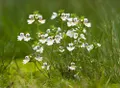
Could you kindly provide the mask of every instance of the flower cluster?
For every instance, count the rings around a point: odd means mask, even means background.
[[[46,20],[42,18],[44,17],[43,16],[37,13],[33,13],[35,14],[30,14],[29,17],[28,21],[27,19],[28,24],[31,24],[35,22],[36,21],[37,21],[41,24],[44,24]]]
[[[88,31],[91,26],[91,24],[88,20],[87,18],[83,17],[79,17],[73,14],[61,12],[53,12],[53,13],[50,19],[53,20],[59,20],[56,22],[59,22],[59,25],[55,26],[57,25],[52,26],[46,30],[44,31],[40,31],[36,33],[38,38],[38,39],[32,46],[34,51],[32,55],[28,56],[27,55],[23,61],[23,64],[25,64],[33,60],[30,60],[34,58],[33,62],[34,61],[38,61],[42,63],[41,68],[44,69],[49,70],[50,67],[52,67],[52,65],[56,66],[59,64],[57,63],[61,64],[59,63],[61,62],[57,62],[56,58],[71,58],[66,61],[65,60],[67,59],[63,59],[63,62],[67,64],[67,66],[68,70],[75,71],[77,67],[77,64],[74,63],[74,59],[68,55],[74,55],[74,58],[80,59],[76,56],[76,52],[82,50],[82,48],[88,50],[85,52],[90,52],[94,49],[98,47],[101,47],[101,44],[99,43],[88,43],[88,39],[86,36]],[[32,24],[33,22],[37,21],[42,24],[46,23],[45,22],[45,21],[41,15],[37,13],[29,15],[29,19],[27,20],[28,24]],[[23,41],[21,40],[27,41],[31,40],[30,34],[28,32],[25,36],[24,33],[20,33],[20,34],[18,37],[18,41]],[[57,56],[57,57],[54,56],[58,55]],[[51,58],[53,59],[48,59]],[[68,64],[71,63],[70,65]],[[50,56],[49,54],[50,52]],[[48,64],[49,62],[49,66]],[[59,67],[61,66],[57,66]]]
[[[21,34],[17,37],[18,41],[23,41],[21,40],[27,41],[31,40],[30,34],[28,33],[26,33],[26,35],[23,33],[19,33]]]

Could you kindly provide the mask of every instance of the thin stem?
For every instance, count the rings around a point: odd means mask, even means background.
[[[37,64],[35,63],[37,62],[33,62],[37,68],[44,76],[48,78],[43,72],[44,71],[41,71]]]

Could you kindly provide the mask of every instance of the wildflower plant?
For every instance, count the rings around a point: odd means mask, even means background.
[[[58,70],[63,75],[67,74],[68,75],[73,76],[79,73],[81,68],[81,58],[84,56],[81,54],[89,53],[98,47],[101,47],[101,44],[99,43],[94,42],[90,43],[89,44],[88,39],[86,36],[88,31],[91,27],[91,24],[88,19],[82,16],[80,17],[75,14],[67,13],[61,10],[62,11],[54,12],[53,11],[51,18],[50,16],[51,21],[55,22],[54,25],[50,25],[50,28],[47,29],[43,31],[40,28],[36,34],[37,38],[37,42],[36,40],[31,47],[32,47],[33,51],[34,52],[29,55],[25,56],[25,59],[23,60],[23,64],[26,64],[30,62],[38,63],[36,64],[42,72],[49,72],[49,74],[54,70]],[[35,14],[30,14],[27,21],[29,25],[33,25],[34,22],[38,23],[35,25],[39,25],[45,24],[46,20],[42,18],[44,17],[38,13],[33,13]],[[17,39],[20,41],[24,40],[26,42],[30,41],[33,38],[31,38],[29,33],[26,34],[22,33],[21,32]],[[37,65],[38,64],[40,65]]]

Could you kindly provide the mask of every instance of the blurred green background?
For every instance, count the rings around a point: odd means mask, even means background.
[[[80,16],[82,16],[82,15],[88,18],[92,24],[91,33],[94,37],[96,39],[101,37],[101,33],[105,31],[103,30],[102,29],[101,24],[105,22],[105,20],[113,19],[120,14],[120,4],[119,6],[120,0],[0,0],[0,57],[9,57],[9,58],[15,55],[17,57],[15,58],[22,57],[23,57],[31,52],[28,45],[22,42],[17,42],[17,35],[21,32],[29,32],[33,34],[34,36],[35,32],[35,27],[31,26],[28,25],[27,22],[28,15],[33,12],[37,10],[38,10],[48,21],[50,17],[52,13],[52,12],[57,11],[64,8],[65,12],[75,13]],[[40,28],[47,28],[46,25],[50,24],[48,23],[42,27]],[[108,31],[110,31],[109,29]]]

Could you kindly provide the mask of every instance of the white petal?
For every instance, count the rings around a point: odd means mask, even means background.
[[[68,30],[66,34],[68,36],[71,38],[74,36],[74,32],[70,30]]]
[[[46,21],[47,20],[38,20],[39,23],[44,24]]]
[[[31,37],[24,37],[24,41],[28,42],[29,41],[31,40]]]
[[[30,14],[29,17],[29,19],[34,19],[34,15],[32,14]]]
[[[76,66],[69,66],[69,70],[75,70],[76,68]]]
[[[17,39],[18,41],[22,41],[24,38],[25,37],[18,36]]]
[[[91,23],[84,23],[86,27],[91,27]]]
[[[67,46],[67,50],[69,51],[73,51],[75,49],[74,45],[73,47]]]
[[[23,59],[23,64],[25,64],[29,62],[30,60],[29,56],[26,56],[24,60]]]
[[[43,44],[46,43],[47,39],[40,39],[39,42]]]
[[[86,40],[86,38],[84,34],[80,34],[80,37],[85,40]]]
[[[51,69],[50,68],[49,64],[47,67],[47,70]]]
[[[91,45],[89,45],[87,46],[87,50],[90,52],[94,47],[92,43]]]
[[[101,44],[99,43],[96,44],[98,45],[96,46],[101,47]]]
[[[51,17],[51,20],[55,19],[57,17],[57,13],[55,12],[54,11]]]
[[[74,39],[77,39],[78,37],[78,33],[74,33]]]
[[[86,29],[83,29],[83,33],[86,33],[87,32]]]
[[[28,24],[32,24],[35,20],[27,20]]]
[[[44,60],[42,59],[44,58],[39,56],[34,58],[36,59],[34,60],[40,61]]]
[[[47,45],[49,46],[53,45],[54,41],[55,40],[47,40]]]

